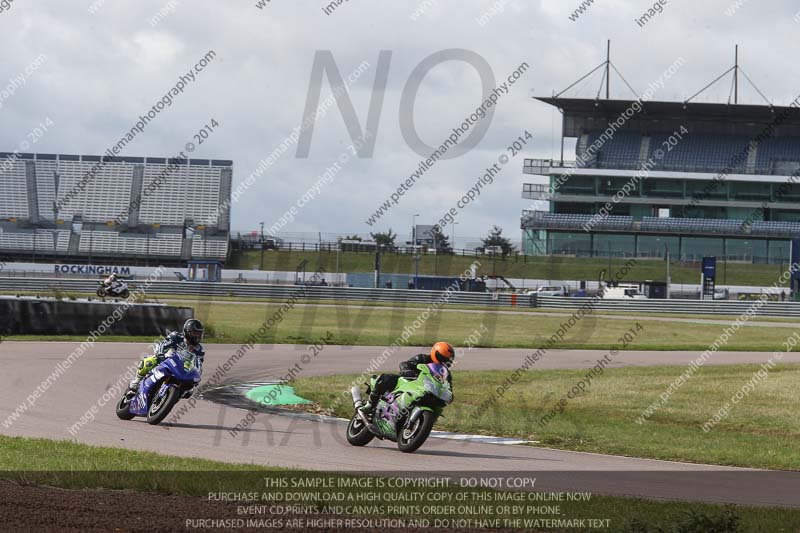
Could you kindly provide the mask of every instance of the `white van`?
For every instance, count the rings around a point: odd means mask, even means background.
[[[534,291],[528,291],[527,295],[531,295],[535,294],[539,296],[567,296],[567,290],[565,286],[543,286]]]
[[[647,299],[647,296],[640,292],[638,285],[628,284],[621,284],[615,287],[609,286],[605,286],[603,289],[601,299]]]

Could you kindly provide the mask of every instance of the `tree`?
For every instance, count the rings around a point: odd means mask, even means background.
[[[438,226],[434,226],[430,233],[432,239],[433,239],[435,247],[437,254],[452,254],[453,250],[447,236],[443,234],[441,230]]]
[[[503,256],[512,254],[516,249],[509,239],[502,236],[502,228],[495,225],[489,233],[487,237],[483,238],[482,241],[484,248],[491,246],[497,246],[501,247]]]
[[[388,232],[382,233],[383,232],[369,233],[376,243],[380,248],[395,248],[395,241],[397,234],[393,233],[391,227]]]
[[[351,236],[346,236],[345,235],[344,240],[359,241],[359,242],[363,241],[363,238],[355,234]]]

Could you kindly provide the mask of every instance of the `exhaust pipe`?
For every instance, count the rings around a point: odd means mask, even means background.
[[[357,409],[363,406],[363,401],[359,387],[353,386],[350,391],[353,399],[354,407]]]
[[[415,407],[411,414],[407,423],[409,426],[414,424],[418,418],[422,415],[423,411],[420,407]]]

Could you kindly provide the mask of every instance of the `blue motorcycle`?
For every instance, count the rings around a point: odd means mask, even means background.
[[[201,372],[197,364],[197,359],[195,354],[185,349],[168,351],[163,362],[155,366],[141,382],[136,392],[126,391],[118,403],[116,409],[117,416],[123,420],[130,420],[137,416],[147,417],[147,422],[152,425],[157,425],[166,417],[177,402],[183,397],[189,397],[193,388],[201,381]]]

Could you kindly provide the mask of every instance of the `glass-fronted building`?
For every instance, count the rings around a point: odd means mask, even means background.
[[[547,183],[524,183],[522,195],[525,199],[547,201],[547,209],[526,209],[522,218],[524,252],[531,255],[663,257],[668,247],[671,255],[682,260],[698,260],[707,255],[741,261],[780,263],[789,260],[791,239],[800,237],[800,111],[796,106],[780,107],[697,103],[548,98],[538,98],[562,112],[562,156],[560,160],[525,160],[524,174],[548,177]],[[575,139],[575,161],[563,160],[564,139]]]

